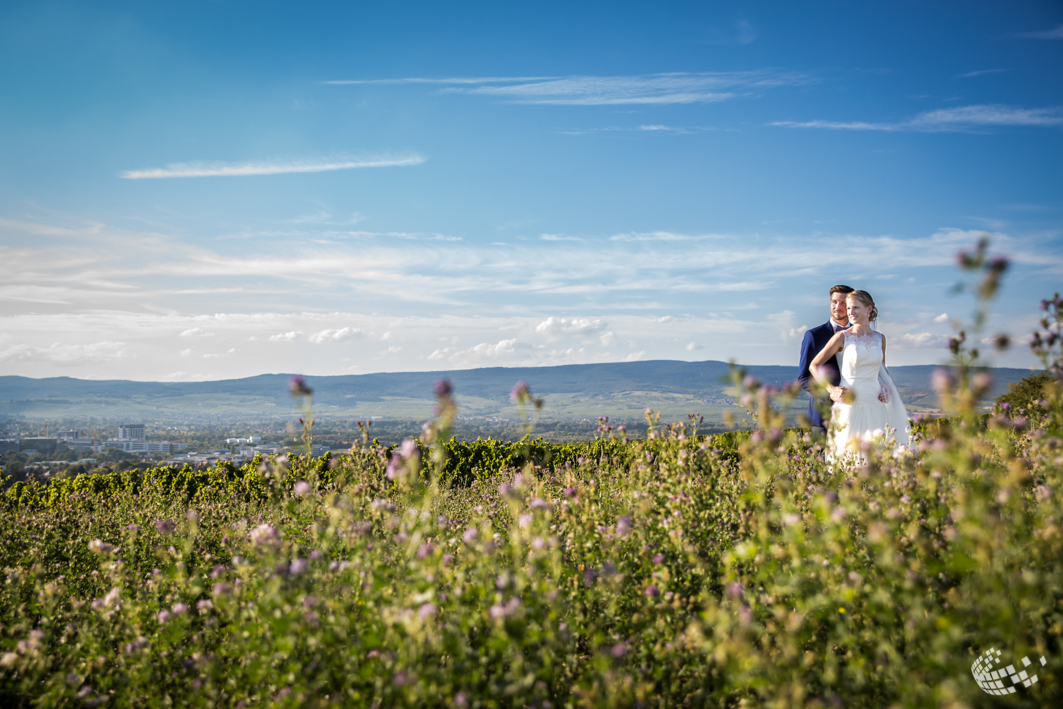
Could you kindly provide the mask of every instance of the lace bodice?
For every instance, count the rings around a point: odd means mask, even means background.
[[[862,335],[851,334],[847,331],[844,337],[844,346],[841,354],[840,371],[843,385],[850,386],[857,380],[873,380],[878,381],[879,369],[882,362],[882,335],[875,331]]]

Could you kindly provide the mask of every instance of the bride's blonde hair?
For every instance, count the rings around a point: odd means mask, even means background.
[[[873,322],[877,320],[878,314],[877,308],[872,297],[867,291],[861,290],[855,290],[846,295],[846,301],[851,299],[859,301],[870,309],[869,317],[869,321]]]

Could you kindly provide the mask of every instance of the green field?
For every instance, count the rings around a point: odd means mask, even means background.
[[[1018,685],[1007,706],[1059,706],[1063,699],[1063,460],[1063,398],[1056,387],[1040,412],[1014,410],[979,416],[970,397],[955,417],[918,429],[915,449],[901,457],[869,443],[866,464],[826,464],[821,441],[782,427],[787,403],[756,392],[759,430],[701,437],[685,426],[653,427],[645,439],[628,441],[612,432],[589,444],[440,443],[455,412],[450,398],[420,444],[396,449],[365,445],[336,458],[259,461],[241,469],[152,469],[11,486],[1,499],[0,556],[7,577],[0,591],[0,698],[10,706],[287,706],[635,707],[640,706],[947,707],[996,705],[971,674],[972,663],[989,647],[1002,651],[1002,667],[1029,658],[1038,684]]]

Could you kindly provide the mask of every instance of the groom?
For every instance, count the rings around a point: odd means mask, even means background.
[[[810,393],[808,419],[812,426],[826,432],[826,423],[815,398],[810,392],[815,379],[810,372],[810,365],[814,358],[827,344],[836,332],[847,329],[851,326],[847,317],[846,296],[855,289],[845,285],[836,285],[830,289],[830,307],[831,319],[826,323],[805,332],[802,344],[798,380],[804,389]],[[836,358],[832,358],[822,366],[828,371],[830,383],[836,387],[841,379]],[[822,400],[822,405],[830,407],[832,403],[830,397]]]

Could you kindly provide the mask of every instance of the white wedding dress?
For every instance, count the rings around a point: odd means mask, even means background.
[[[873,331],[865,335],[854,335],[846,331],[844,337],[844,346],[839,356],[840,385],[848,389],[853,398],[849,404],[838,402],[832,406],[830,438],[830,450],[832,459],[863,461],[860,442],[878,439],[888,444],[891,448],[908,446],[910,437],[910,424],[898,391],[883,363],[882,334]],[[880,400],[880,393],[886,401]]]

